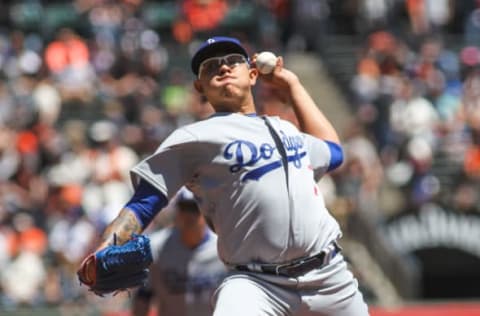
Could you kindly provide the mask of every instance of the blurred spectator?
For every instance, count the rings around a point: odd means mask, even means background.
[[[397,99],[391,104],[390,111],[390,123],[392,127],[392,131],[396,134],[395,138],[401,143],[402,139],[418,136],[423,137],[433,144],[434,130],[438,122],[438,114],[430,101],[422,97],[419,84],[406,78],[399,83]]]
[[[47,248],[46,242],[47,238],[44,232],[35,226],[33,217],[26,213],[17,213],[13,218],[13,226],[17,233],[17,243],[11,260],[2,270],[0,275],[1,279],[1,284],[7,305],[11,304],[13,306],[25,304],[30,305],[38,305],[41,301],[40,290],[44,284],[46,276],[46,269],[44,264],[42,258]]]
[[[478,213],[479,209],[479,203],[480,201],[478,191],[478,183],[466,180],[457,185],[455,189],[453,195],[453,204],[454,208],[457,212],[466,213]]]
[[[427,10],[426,5],[426,0],[409,0],[405,1],[407,11],[410,21],[411,29],[413,34],[418,35],[426,34],[430,29],[428,18],[426,10]]]
[[[186,112],[187,102],[188,98],[189,90],[186,83],[187,82],[185,74],[181,71],[177,69],[173,69],[170,74],[170,79],[164,87],[162,91],[162,102],[165,108],[170,114],[175,115],[180,115]]]
[[[364,130],[360,127],[356,121],[353,121],[347,130],[343,144],[346,159],[340,170],[334,173],[339,195],[345,198],[349,208],[353,210],[360,210],[376,214],[380,190],[383,178],[383,169],[375,145],[365,134]]]
[[[451,4],[451,0],[425,0],[426,4],[425,3],[428,19],[431,26],[434,31],[444,31],[443,28],[447,25],[451,18],[454,14],[454,8]]]
[[[467,17],[464,22],[464,28],[465,32],[464,36],[466,45],[478,45],[480,42],[480,1],[476,0],[474,2],[476,7],[471,11],[469,11]]]
[[[476,70],[472,70],[467,76],[464,82],[463,99],[463,105],[464,117],[469,127],[475,130],[480,129],[480,71]]]
[[[122,6],[117,4],[105,2],[106,3],[99,2],[98,4],[91,7],[83,7],[82,10],[85,11],[89,10],[88,17],[93,31],[95,35],[95,42],[99,44],[101,43],[108,47],[115,47],[119,42],[121,36],[122,24],[126,18],[126,13]],[[85,5],[88,1],[77,1],[81,2]],[[90,5],[94,5],[92,1]]]
[[[360,103],[369,103],[375,100],[378,96],[380,92],[380,79],[379,81],[380,74],[380,70],[379,66],[377,62],[374,58],[368,57],[363,57],[358,63],[357,69],[357,73],[352,79],[351,86],[356,100]]]
[[[94,145],[88,153],[88,160],[91,176],[84,188],[83,202],[82,205],[87,213],[89,218],[101,226],[114,218],[119,207],[125,203],[129,197],[131,189],[128,170],[139,161],[137,154],[127,147],[119,143],[119,128],[109,121],[98,121],[91,125],[88,131],[90,138]]]
[[[4,182],[11,178],[16,172],[19,167],[20,163],[20,157],[19,153],[16,149],[15,144],[16,133],[9,129],[3,126],[0,126],[0,181]]]
[[[27,45],[24,33],[19,30],[17,30],[10,33],[10,41],[4,45],[5,50],[3,54],[1,62],[2,64],[2,72],[9,78],[13,79],[23,75],[35,75],[40,69],[42,64],[42,60],[37,51],[38,48],[33,45]],[[2,38],[2,42],[7,39]]]
[[[304,0],[300,1],[292,1],[290,2],[292,18],[293,31],[287,45],[291,50],[320,51],[323,49],[323,43],[327,30],[327,20],[330,14],[329,2],[325,0]]]
[[[84,39],[70,29],[66,28],[59,31],[56,40],[47,45],[45,52],[45,61],[49,71],[52,73],[61,92],[63,100],[77,100],[85,103],[91,100],[93,92],[94,76],[93,69],[90,63],[90,53]]]
[[[49,239],[51,250],[58,256],[58,260],[66,265],[73,271],[87,252],[90,250],[91,244],[97,236],[96,229],[93,225],[85,216],[82,206],[82,197],[83,191],[81,186],[72,184],[74,185],[66,185],[58,188],[56,192],[52,192],[56,197],[55,210],[52,210],[54,216],[59,216],[59,219],[53,224],[49,233]]]
[[[62,103],[61,95],[55,85],[50,81],[50,80],[46,79],[37,83],[32,93],[33,102],[35,110],[38,114],[38,119],[39,123],[48,125],[49,126],[53,126],[57,121],[60,115]]]
[[[465,46],[460,52],[459,59],[460,57],[462,79],[463,79],[467,82],[469,81],[469,77],[471,77],[474,73],[478,71],[480,64],[480,49],[475,46]]]
[[[438,68],[444,76],[443,83],[432,97],[432,100],[443,122],[447,124],[455,124],[455,121],[458,121],[461,105],[462,83],[460,77],[460,64],[457,55],[451,51],[443,51],[438,60]]]
[[[358,14],[357,29],[362,33],[367,33],[368,31],[376,29],[380,27],[385,27],[388,23],[388,13],[390,9],[390,6],[392,6],[391,1],[383,0],[362,0],[356,5],[358,6],[357,10]]]
[[[449,22],[454,13],[453,8],[449,0],[405,0],[407,14],[410,20],[410,27],[413,35],[419,37],[437,32],[443,32],[445,27]]]
[[[228,11],[228,3],[224,0],[184,0],[182,4],[182,11],[187,21],[191,25],[193,32],[201,32],[210,31],[218,27],[221,22],[225,17]]]

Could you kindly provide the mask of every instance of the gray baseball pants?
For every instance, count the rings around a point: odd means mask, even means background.
[[[328,265],[319,269],[311,271],[302,276],[295,278],[271,275],[260,273],[233,271],[227,276],[212,297],[214,308],[213,316],[369,316],[368,308],[358,288],[358,283],[352,273],[348,270],[347,265],[341,253],[336,255]]]

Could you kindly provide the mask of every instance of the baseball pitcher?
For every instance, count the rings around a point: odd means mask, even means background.
[[[186,184],[193,193],[208,223],[218,236],[217,245],[219,256],[229,269],[229,273],[212,296],[213,316],[279,315],[368,316],[368,309],[358,288],[356,279],[348,269],[338,244],[341,233],[338,223],[328,212],[316,183],[326,173],[338,167],[344,161],[339,138],[334,128],[309,95],[296,74],[284,67],[283,59],[279,56],[272,73],[259,74],[255,62],[256,55],[251,59],[238,39],[227,37],[213,37],[203,43],[192,58],[191,67],[196,77],[194,84],[197,91],[206,97],[216,113],[207,119],[177,129],[159,147],[156,151],[133,168],[131,172],[136,192],[104,233],[102,242],[93,256],[101,255],[114,244],[127,244],[144,229],[181,186]],[[287,95],[298,120],[299,130],[292,124],[277,117],[257,116],[252,88],[258,80],[264,80]],[[79,271],[79,278],[89,281],[93,279],[89,272],[99,270],[94,259],[84,261]]]

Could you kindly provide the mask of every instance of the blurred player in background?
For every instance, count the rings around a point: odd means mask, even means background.
[[[207,226],[204,218],[201,214],[191,192],[183,187],[174,200],[175,215],[174,226],[165,228],[150,234],[152,253],[154,262],[150,268],[149,284],[145,287],[139,289],[134,296],[132,304],[132,313],[136,316],[147,316],[151,306],[155,306],[159,316],[208,316],[212,314],[212,308],[210,300],[213,292],[226,274],[226,268],[218,257],[216,246],[217,237]]]

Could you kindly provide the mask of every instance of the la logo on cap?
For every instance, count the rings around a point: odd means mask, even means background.
[[[206,41],[208,42],[206,43],[211,44],[215,42],[215,39],[211,38]]]

